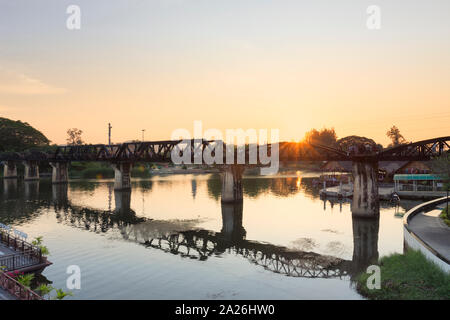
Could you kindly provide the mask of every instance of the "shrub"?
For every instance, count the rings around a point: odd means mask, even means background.
[[[357,289],[362,295],[371,299],[382,300],[414,300],[412,299],[429,300],[450,299],[450,274],[447,274],[436,265],[428,260],[420,251],[409,250],[404,254],[395,254],[384,257],[380,259],[379,263],[381,271],[381,289],[368,289],[366,285],[369,274],[363,273],[357,278]]]

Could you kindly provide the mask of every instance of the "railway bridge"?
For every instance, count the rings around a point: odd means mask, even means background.
[[[245,169],[250,166],[266,167],[276,162],[292,159],[292,152],[285,154],[284,149],[289,148],[290,143],[283,143],[260,145],[228,146],[219,141],[198,140],[180,140],[134,142],[111,145],[100,144],[96,145],[71,145],[57,146],[51,151],[31,150],[19,153],[4,152],[0,154],[0,160],[4,165],[4,179],[17,179],[17,164],[21,162],[24,166],[24,180],[31,180],[39,179],[39,163],[46,162],[52,166],[52,182],[56,184],[68,183],[68,166],[71,161],[93,161],[110,163],[115,171],[115,190],[131,190],[131,168],[137,162],[174,162],[174,158],[183,159],[181,163],[198,164],[212,164],[220,168],[222,175],[222,202],[228,203],[241,202],[243,198],[242,187],[242,176]],[[310,142],[307,148],[300,148],[294,151],[294,158],[298,161],[329,161],[333,160],[352,161],[354,188],[352,207],[352,215],[364,217],[376,217],[379,213],[377,174],[379,161],[411,160],[427,161],[446,153],[450,153],[450,136],[409,143],[379,151],[357,146],[351,150],[342,150]],[[212,163],[207,161],[213,159]]]

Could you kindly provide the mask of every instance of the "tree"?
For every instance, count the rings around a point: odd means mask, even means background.
[[[328,146],[333,146],[336,144],[337,136],[334,128],[329,129],[325,128],[323,128],[323,129],[319,131],[315,129],[313,129],[309,131],[305,134],[305,141],[309,141],[313,143],[316,143]]]
[[[31,126],[27,122],[16,121],[5,118],[0,118],[0,151],[15,151],[13,152],[22,151],[35,147],[48,146],[50,141],[44,134]]]
[[[448,193],[450,190],[450,154],[447,153],[447,154],[440,155],[442,156],[436,158],[431,161],[431,167],[434,173],[438,174],[442,179],[444,183],[444,188],[447,192],[447,207],[445,210],[445,215],[448,220],[449,216],[449,208]],[[445,218],[444,221],[446,221]]]
[[[69,145],[82,145],[84,142],[81,136],[83,132],[82,130],[76,128],[72,128],[67,130],[68,137],[66,140]]]
[[[336,144],[337,144],[338,148],[346,152],[349,151],[349,147],[352,146],[369,145],[371,146],[373,151],[379,151],[383,150],[381,145],[376,143],[373,139],[371,139],[364,137],[353,135],[352,136],[348,136],[337,140]]]
[[[436,158],[431,161],[431,165],[432,171],[440,176],[446,184],[446,188],[450,188],[450,154],[444,154],[439,157]]]
[[[389,147],[393,147],[398,146],[405,143],[406,141],[402,134],[401,134],[399,129],[394,125],[387,131],[386,135],[391,139],[392,143],[387,146]]]

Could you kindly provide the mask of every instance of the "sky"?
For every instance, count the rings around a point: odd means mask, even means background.
[[[395,124],[409,142],[450,135],[450,0],[347,1],[227,0],[0,0],[0,116],[27,122],[43,132],[53,143],[65,144],[67,128],[83,129],[83,139],[89,143],[107,143],[108,122],[112,123],[112,141],[119,142],[143,138],[141,129],[145,129],[145,140],[168,140],[176,129],[184,128],[192,132],[195,119],[202,121],[203,129],[279,129],[280,140],[300,140],[310,128],[334,127],[339,138],[354,134],[371,138],[386,146],[389,140],[385,132]],[[65,26],[70,15],[66,12],[68,5],[78,5],[81,11],[80,29],[70,30]],[[369,29],[367,7],[377,5],[380,9],[380,29]]]

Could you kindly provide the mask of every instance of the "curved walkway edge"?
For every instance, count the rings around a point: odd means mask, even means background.
[[[450,273],[450,228],[437,216],[430,216],[422,214],[433,209],[437,209],[438,206],[447,202],[447,197],[443,197],[423,203],[413,208],[406,213],[403,220],[404,226],[404,240],[407,246],[413,249],[421,251],[428,259],[436,264],[444,271]]]

